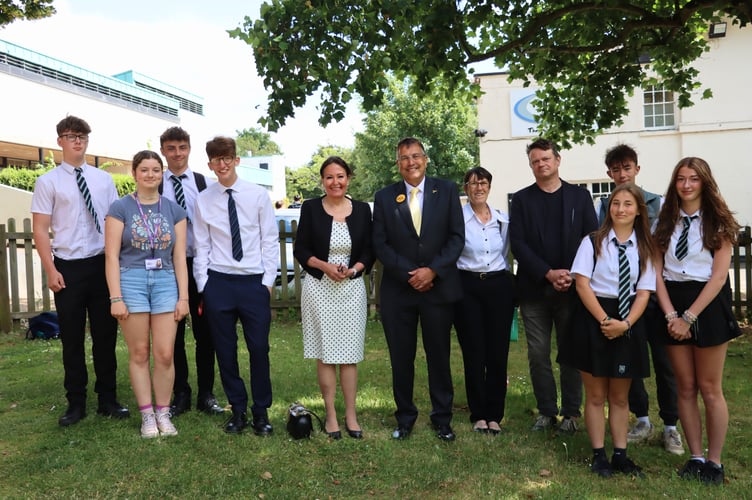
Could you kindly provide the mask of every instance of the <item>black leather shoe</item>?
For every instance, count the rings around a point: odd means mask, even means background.
[[[267,416],[254,416],[252,426],[256,435],[263,436],[267,436],[272,434],[273,430],[273,426],[269,422]]]
[[[246,413],[233,413],[232,417],[225,423],[224,428],[224,432],[232,434],[239,434],[247,427],[248,423]]]
[[[450,425],[448,424],[434,424],[434,429],[436,430],[438,438],[444,441],[454,441],[456,437]]]
[[[207,396],[201,397],[197,400],[196,409],[210,415],[220,415],[224,413],[224,409],[218,404],[218,402],[213,394],[208,394]]]
[[[326,434],[333,440],[339,440],[342,438],[341,431],[339,430],[331,432],[329,432],[327,430]]]
[[[100,403],[96,413],[100,415],[118,419],[124,419],[129,417],[130,413],[128,409],[116,401],[111,402]]]
[[[170,407],[170,413],[171,417],[176,417],[183,413],[189,411],[191,407],[191,391],[184,391],[175,395]]]
[[[85,408],[81,406],[74,406],[70,405],[67,409],[64,415],[59,418],[59,426],[65,427],[76,424],[86,416]]]
[[[346,431],[349,437],[356,439],[362,439],[363,437],[363,431],[361,430],[353,430],[349,429],[346,424]]]
[[[392,438],[395,439],[401,440],[406,439],[410,436],[412,428],[399,426],[393,431]]]

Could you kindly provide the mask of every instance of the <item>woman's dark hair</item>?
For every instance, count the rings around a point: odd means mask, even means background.
[[[143,150],[135,154],[132,161],[132,171],[136,172],[135,171],[141,162],[148,159],[153,159],[157,160],[160,166],[164,167],[164,165],[161,156],[157,153],[153,151],[149,150]]]
[[[736,243],[740,227],[721,195],[718,187],[707,162],[697,157],[687,157],[680,160],[674,168],[662,208],[659,215],[654,236],[657,245],[664,253],[668,248],[669,243],[679,216],[679,211],[681,204],[676,185],[679,170],[683,167],[692,168],[701,180],[702,239],[704,247],[709,250],[719,250],[725,241],[729,241],[732,245]]]
[[[352,170],[345,160],[338,156],[333,155],[325,159],[321,166],[320,171],[320,176],[323,178],[325,168],[331,164],[335,164],[340,166],[346,171],[347,177],[351,177],[353,175]]]
[[[482,167],[479,166],[469,169],[464,176],[463,183],[467,184],[473,176],[479,179],[483,179],[488,180],[489,184],[492,182],[492,175],[489,171]]]
[[[621,192],[625,191],[629,193],[635,198],[637,206],[638,213],[634,221],[634,229],[637,241],[637,245],[641,274],[645,271],[647,261],[653,258],[654,250],[655,246],[650,231],[647,207],[641,189],[633,183],[629,182],[617,186],[612,193],[608,201],[608,209],[603,223],[598,230],[593,233],[595,253],[596,257],[600,255],[603,241],[608,235],[613,226],[613,220],[611,216],[610,209],[615,195]]]

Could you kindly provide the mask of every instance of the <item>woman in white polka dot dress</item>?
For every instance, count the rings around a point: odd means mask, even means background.
[[[371,248],[371,213],[368,203],[353,200],[345,195],[353,171],[341,157],[331,156],[324,161],[320,170],[322,184],[326,194],[320,198],[308,200],[303,203],[294,248],[294,256],[307,272],[303,285],[301,300],[303,330],[304,358],[317,360],[317,376],[326,411],[325,431],[335,440],[341,437],[334,403],[337,385],[337,364],[345,405],[345,427],[349,436],[357,439],[363,436],[356,414],[357,363],[363,360],[367,311],[367,295],[362,275],[370,269],[373,260]]]

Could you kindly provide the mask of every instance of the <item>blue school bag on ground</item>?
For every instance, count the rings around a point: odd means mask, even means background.
[[[59,338],[60,333],[57,313],[53,312],[44,312],[29,319],[29,326],[26,333],[26,338],[30,340],[37,339],[47,340]]]

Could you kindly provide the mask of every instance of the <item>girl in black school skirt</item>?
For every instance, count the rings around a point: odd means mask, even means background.
[[[736,242],[739,225],[721,196],[708,164],[700,158],[690,157],[680,160],[674,169],[655,231],[655,239],[660,255],[656,262],[658,300],[668,322],[664,337],[677,383],[679,415],[686,441],[691,453],[690,459],[678,473],[684,479],[699,479],[708,484],[721,484],[724,480],[724,470],[721,464],[721,454],[728,427],[728,410],[722,387],[723,370],[729,341],[741,334],[731,308],[731,293],[728,275],[733,246]],[[707,429],[707,456],[703,454],[702,421],[698,401],[698,393],[702,395]],[[687,235],[682,237],[685,226]]]
[[[647,209],[640,188],[631,183],[625,183],[615,188],[609,201],[609,209],[603,224],[597,231],[582,240],[570,272],[575,276],[576,289],[581,301],[581,310],[574,316],[571,341],[560,347],[559,362],[575,367],[580,371],[585,389],[585,421],[594,454],[590,470],[602,477],[610,477],[613,471],[642,477],[641,469],[626,455],[629,412],[628,394],[632,378],[649,377],[649,357],[643,323],[640,319],[655,288],[656,275],[651,259],[654,249],[649,227]],[[624,245],[628,263],[628,285],[623,282],[625,303],[619,308],[620,271],[619,244]],[[607,399],[609,408],[608,417],[614,451],[610,464],[605,453],[605,403]],[[627,276],[626,267],[622,273]]]

